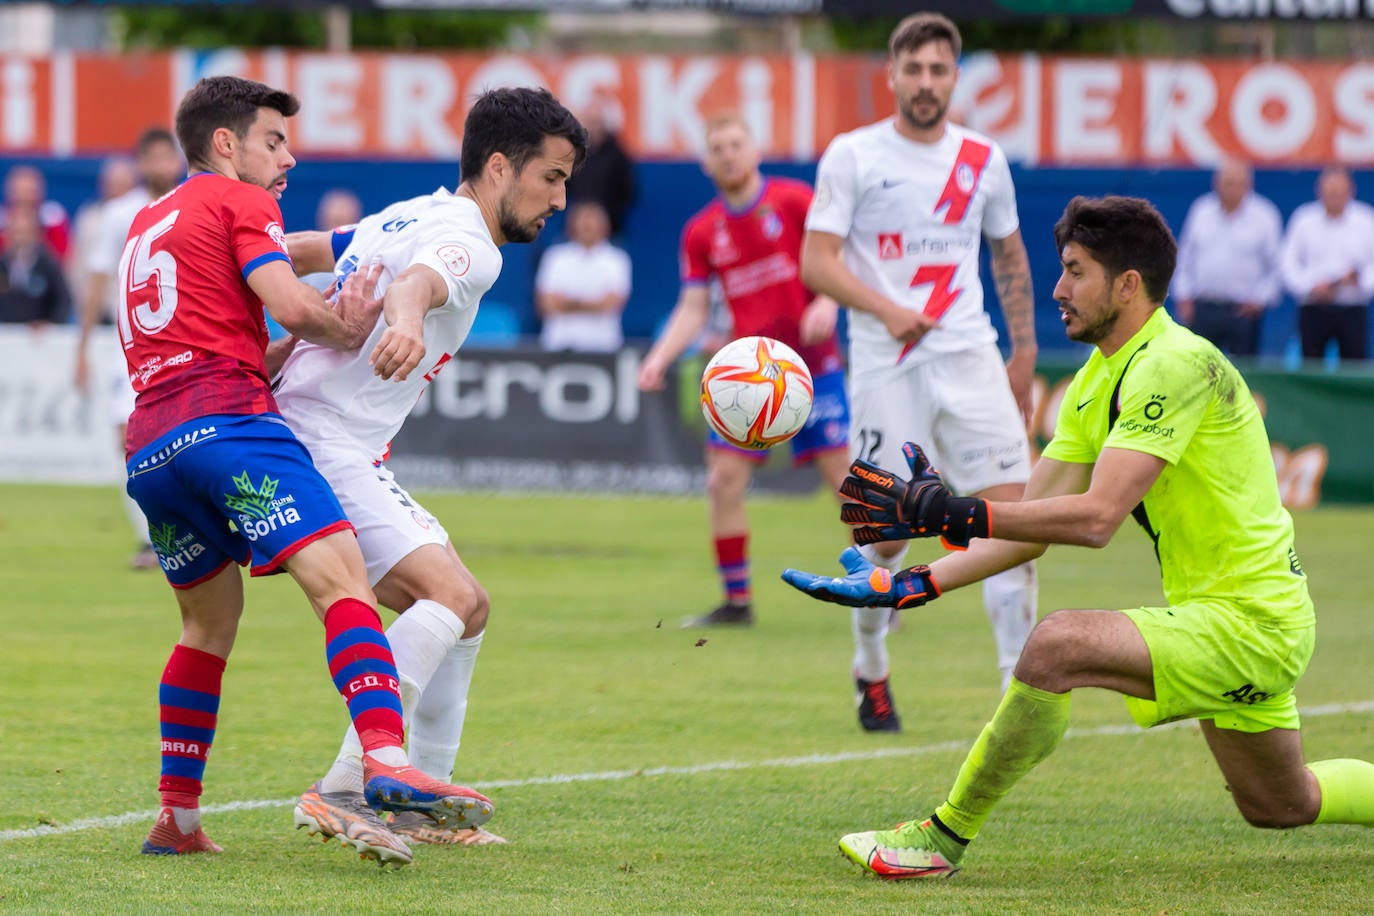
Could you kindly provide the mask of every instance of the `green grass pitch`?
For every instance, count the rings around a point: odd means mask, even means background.
[[[954,593],[913,613],[891,637],[893,688],[906,730],[901,736],[861,734],[853,712],[848,611],[795,594],[777,579],[785,565],[829,571],[846,540],[827,496],[752,502],[757,627],[739,632],[679,631],[677,621],[718,601],[702,500],[561,498],[447,494],[423,496],[493,597],[493,613],[474,685],[457,778],[489,793],[499,806],[490,828],[512,840],[508,847],[419,849],[412,867],[382,871],[335,844],[323,846],[291,828],[290,801],[329,765],[346,721],[343,706],[327,679],[320,626],[287,578],[252,581],[207,775],[205,824],[225,855],[167,860],[137,854],[157,803],[157,677],[179,630],[173,597],[159,576],[125,569],[132,546],[114,489],[2,486],[0,498],[0,912],[143,913],[153,912],[606,914],[759,913],[1370,913],[1374,833],[1355,826],[1262,832],[1241,821],[1195,726],[1139,732],[1117,697],[1097,690],[1076,693],[1070,736],[995,812],[958,876],[945,883],[887,883],[864,877],[835,851],[838,836],[924,814],[943,797],[960,759],[998,701],[992,644],[977,588]],[[1318,603],[1319,647],[1299,690],[1308,757],[1374,757],[1374,617],[1369,608],[1374,511],[1330,508],[1298,515],[1299,549]],[[1041,562],[1041,608],[1133,606],[1161,601],[1153,552],[1129,522],[1106,551],[1056,547]]]

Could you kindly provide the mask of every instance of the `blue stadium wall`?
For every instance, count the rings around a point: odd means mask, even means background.
[[[1023,233],[1026,239],[1036,290],[1038,332],[1042,350],[1074,350],[1065,338],[1050,294],[1059,271],[1050,231],[1068,199],[1077,194],[1120,194],[1148,197],[1178,232],[1191,202],[1210,187],[1210,172],[1201,170],[1014,168]],[[712,196],[713,189],[696,164],[648,162],[637,165],[638,198],[619,242],[630,252],[634,267],[634,290],[623,320],[627,337],[651,338],[678,295],[676,246],[683,223]],[[457,182],[457,162],[395,162],[319,160],[300,164],[292,173],[282,207],[288,230],[311,228],[317,202],[324,191],[340,185],[355,190],[368,210]],[[504,303],[517,315],[522,333],[536,333],[538,325],[532,302],[532,279],[538,251],[561,236],[561,219],[556,217],[536,244],[504,246],[505,268],[487,301]],[[92,196],[99,159],[87,158],[54,160],[0,158],[0,171],[21,160],[40,166],[49,179],[49,195],[73,211]],[[1294,208],[1314,197],[1316,170],[1265,170],[1256,174],[1256,190],[1274,200],[1286,218]],[[1293,302],[1287,302],[1265,320],[1263,354],[1273,357],[1291,355],[1296,332]],[[815,164],[768,163],[765,172],[813,181]],[[994,307],[993,318],[1000,328],[1000,316]]]

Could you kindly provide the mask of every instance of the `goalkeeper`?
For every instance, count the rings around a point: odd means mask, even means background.
[[[911,480],[857,461],[843,487],[842,519],[854,526],[856,543],[936,536],[963,550],[896,574],[872,566],[852,547],[840,557],[848,575],[837,579],[786,569],[784,580],[817,598],[853,606],[913,607],[1043,554],[1049,543],[1103,547],[1130,514],[1153,541],[1169,607],[1055,611],[1033,630],[998,709],[969,752],[944,803],[929,815],[888,830],[850,834],[840,839],[841,852],[868,870],[887,878],[943,877],[953,873],[998,801],[1057,746],[1067,727],[1072,689],[1097,686],[1123,693],[1132,718],[1143,727],[1196,717],[1240,813],[1254,826],[1276,828],[1325,823],[1374,825],[1374,763],[1339,758],[1304,764],[1294,688],[1314,649],[1314,609],[1295,549],[1292,521],[1281,503],[1263,420],[1241,375],[1211,344],[1175,323],[1161,307],[1174,269],[1177,247],[1163,219],[1147,201],[1118,197],[1070,201],[1053,234],[1064,268],[1054,291],[1069,338],[1096,346],[1064,395],[1056,430],[1018,503],[951,496],[917,445],[905,445]]]

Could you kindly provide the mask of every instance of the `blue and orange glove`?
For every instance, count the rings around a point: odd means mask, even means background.
[[[784,570],[781,576],[787,583],[817,599],[854,607],[889,607],[901,609],[921,606],[939,596],[940,591],[927,565],[915,566],[894,574],[869,562],[855,547],[849,547],[838,558],[848,574],[843,578],[820,576],[791,568]]]
[[[909,481],[863,460],[855,460],[840,488],[840,494],[850,500],[841,506],[841,520],[852,527],[855,543],[863,545],[886,541],[940,536],[948,548],[966,549],[973,537],[986,538],[991,536],[991,522],[987,501],[978,498],[953,496],[919,446],[907,441],[902,449],[911,472]]]

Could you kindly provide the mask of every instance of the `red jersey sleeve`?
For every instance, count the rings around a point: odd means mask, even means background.
[[[263,188],[238,181],[223,197],[221,203],[229,229],[231,246],[242,277],[246,280],[253,270],[272,260],[283,260],[290,263],[280,210],[276,199]]]
[[[683,231],[680,247],[680,279],[683,284],[699,285],[708,281],[711,271],[708,259],[709,245],[709,226],[699,213],[688,221]]]

